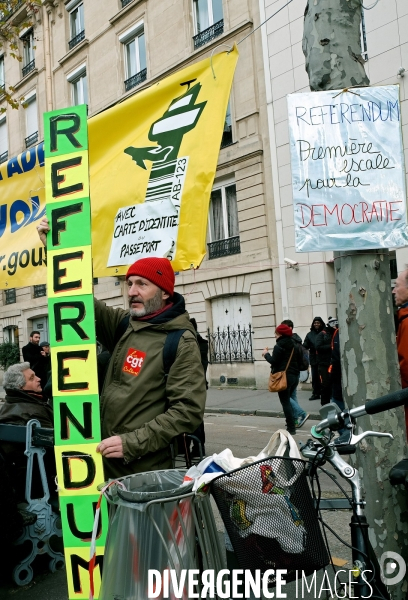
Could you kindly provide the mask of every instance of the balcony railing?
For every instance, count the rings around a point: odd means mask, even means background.
[[[25,145],[27,149],[38,142],[38,132],[39,131],[35,132],[29,136],[25,138]]]
[[[141,83],[146,80],[147,76],[147,70],[146,68],[124,81],[125,86],[125,90],[128,91]]]
[[[16,292],[15,288],[5,289],[5,304],[12,304],[16,303]]]
[[[34,298],[42,297],[47,295],[46,284],[41,284],[37,285],[34,285]]]
[[[74,37],[68,42],[69,50],[70,50],[80,43],[82,41],[85,39],[85,30],[82,30],[81,32]]]
[[[239,236],[235,236],[227,239],[212,242],[207,244],[208,248],[209,256],[209,260],[221,257],[240,253],[240,240]]]
[[[194,49],[196,49],[208,43],[214,39],[218,36],[223,34],[224,28],[224,23],[223,19],[212,25],[208,28],[202,31],[193,37]]]
[[[8,151],[6,151],[0,155],[0,164],[1,164],[7,161],[8,159]]]
[[[33,59],[33,60],[24,66],[23,65],[22,72],[23,77],[24,77],[29,73],[35,69],[35,59]]]
[[[123,8],[132,2],[134,0],[121,0],[122,8]]]
[[[252,333],[251,324],[247,327],[238,325],[237,329],[233,329],[228,326],[222,330],[218,327],[216,331],[212,332],[208,328],[209,354],[209,362],[212,364],[216,363],[249,362],[254,362],[252,343]]]

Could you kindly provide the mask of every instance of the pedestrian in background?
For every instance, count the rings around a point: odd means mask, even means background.
[[[303,425],[310,416],[303,408],[299,405],[297,397],[297,390],[299,382],[299,378],[297,383],[291,394],[290,401],[292,408],[295,421],[295,427],[298,428],[302,427]],[[292,333],[292,339],[295,344],[296,351],[300,356],[303,360],[302,340],[298,334]],[[281,322],[291,328],[293,333],[294,325],[292,320],[288,319]]]
[[[321,330],[316,338],[315,344],[318,367],[318,372],[320,377],[321,387],[321,405],[323,406],[330,403],[332,395],[332,383],[330,369],[332,354],[332,339],[338,324],[337,318],[329,317],[327,325]]]
[[[285,390],[278,392],[279,399],[282,405],[286,421],[286,429],[293,436],[296,432],[295,420],[290,400],[292,394],[298,383],[300,373],[299,356],[298,352],[296,352],[295,343],[292,338],[292,328],[285,324],[281,324],[275,330],[276,342],[271,356],[267,347],[263,351],[262,355],[271,365],[271,372],[274,373],[286,370],[287,386]]]
[[[311,325],[310,330],[303,343],[304,347],[309,350],[310,366],[311,368],[313,393],[309,400],[315,400],[320,399],[321,391],[321,384],[318,370],[318,366],[315,343],[316,343],[317,335],[325,328],[325,323],[321,317],[315,317]]]

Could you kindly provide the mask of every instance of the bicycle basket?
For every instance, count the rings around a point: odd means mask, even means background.
[[[240,568],[264,572],[268,569],[287,569],[286,581],[293,581],[296,577],[296,570],[309,574],[328,565],[330,560],[322,535],[308,484],[305,470],[306,464],[303,460],[280,457],[270,457],[222,475],[211,482],[211,490],[222,517],[236,555]],[[274,584],[275,579],[271,578],[269,583]]]

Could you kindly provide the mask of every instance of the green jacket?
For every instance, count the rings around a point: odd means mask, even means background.
[[[101,396],[101,413],[102,439],[118,434],[123,441],[124,459],[104,459],[105,475],[112,478],[139,472],[171,467],[171,456],[170,445],[173,438],[183,432],[192,433],[202,421],[206,397],[205,379],[194,329],[190,322],[182,296],[175,292],[172,307],[148,321],[130,320],[128,328],[117,345],[113,347],[115,331],[128,311],[109,307],[100,301],[95,301],[96,334],[98,339],[112,354]],[[163,364],[163,347],[168,331],[186,329],[179,341],[176,358],[170,370],[166,381]]]

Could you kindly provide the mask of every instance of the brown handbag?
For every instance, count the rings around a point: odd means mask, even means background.
[[[269,379],[268,388],[270,392],[278,392],[283,391],[287,389],[287,383],[286,372],[293,356],[294,348],[293,348],[287,364],[285,369],[286,370],[270,374]]]

